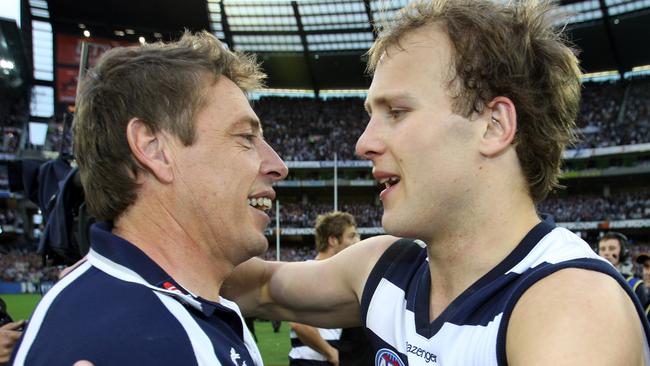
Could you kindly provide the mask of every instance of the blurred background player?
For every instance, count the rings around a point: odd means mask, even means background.
[[[298,366],[307,365],[367,365],[372,364],[372,356],[365,333],[362,328],[331,329],[317,328],[291,321],[291,342],[292,348],[289,355],[290,365]],[[331,257],[359,241],[360,237],[357,231],[355,218],[351,214],[337,211],[319,215],[316,220],[315,229],[315,238],[317,254],[314,260],[323,260]]]
[[[628,248],[628,239],[624,234],[612,231],[604,234],[600,239],[598,243],[598,254],[612,264],[625,279],[636,295],[644,307],[648,304],[648,291],[644,280],[635,275]]]

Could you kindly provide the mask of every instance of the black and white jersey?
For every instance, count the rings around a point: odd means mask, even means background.
[[[368,279],[361,302],[362,320],[367,328],[375,349],[375,365],[379,366],[490,365],[506,365],[505,339],[509,320],[514,306],[525,291],[538,281],[559,270],[566,268],[581,268],[605,273],[616,279],[635,303],[640,320],[643,324],[646,339],[645,362],[650,365],[650,353],[648,347],[649,327],[641,306],[622,276],[606,261],[595,254],[588,244],[571,232],[563,228],[555,227],[551,222],[541,222],[532,229],[515,249],[500,263],[462,293],[432,322],[429,318],[430,276],[426,250],[423,243],[416,240],[402,239],[393,244],[379,260]]]
[[[310,347],[302,343],[295,332],[292,330],[290,331],[291,349],[289,355],[289,366],[326,366],[331,365],[322,354]],[[331,329],[317,328],[321,337],[331,345],[336,348],[342,331],[340,328]]]

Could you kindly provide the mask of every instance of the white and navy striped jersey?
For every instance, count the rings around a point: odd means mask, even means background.
[[[291,349],[289,355],[289,366],[327,366],[331,365],[322,354],[303,343],[297,336],[296,332],[292,330],[290,331]],[[339,328],[333,329],[317,328],[321,337],[336,349],[338,344],[338,343],[342,330]]]
[[[380,259],[368,278],[361,302],[362,321],[368,330],[375,349],[375,365],[379,366],[490,365],[507,365],[505,343],[507,326],[514,306],[525,291],[538,281],[560,269],[569,268],[582,268],[605,273],[616,279],[635,303],[640,321],[645,329],[645,362],[650,365],[650,353],[648,347],[649,327],[641,306],[622,276],[607,262],[595,254],[588,244],[566,229],[554,227],[551,222],[542,222],[531,230],[517,247],[500,263],[462,293],[433,321],[429,320],[430,278],[426,249],[416,241],[403,239],[393,244]]]
[[[71,365],[80,360],[90,360],[95,366],[108,365],[211,365],[246,366],[263,365],[256,345],[243,320],[236,304],[223,298],[217,303],[194,296],[185,290],[139,249],[127,241],[112,234],[110,223],[97,223],[91,229],[91,249],[88,260],[59,281],[43,298],[35,310],[11,361],[11,365]]]

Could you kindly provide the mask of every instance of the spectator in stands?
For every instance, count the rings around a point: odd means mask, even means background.
[[[646,317],[648,317],[650,322],[650,255],[646,252],[641,252],[636,258],[636,263],[641,266],[641,270],[643,282],[646,288],[646,292],[648,293],[648,298],[645,304],[645,311]]]
[[[628,241],[627,237],[621,233],[612,231],[604,234],[600,239],[598,245],[598,254],[612,264],[626,280],[630,287],[633,289],[641,304],[645,306],[648,302],[648,293],[643,280],[634,275],[633,266],[629,258]]]
[[[277,263],[252,260],[240,267],[231,282],[239,284],[237,298],[245,312],[284,317],[327,327],[358,324],[361,315],[375,346],[377,364],[394,365],[440,363],[455,365],[490,364],[640,365],[649,363],[648,329],[641,308],[616,271],[576,235],[538,216],[535,206],[558,184],[562,153],[573,138],[580,90],[578,62],[572,50],[562,42],[557,9],[542,1],[446,0],[432,1],[413,1],[386,24],[370,51],[369,64],[374,74],[366,103],[371,119],[357,144],[357,153],[373,161],[373,175],[386,188],[380,195],[385,210],[381,221],[387,233],[420,238],[423,242],[383,236],[371,238],[323,262]]]
[[[324,360],[333,365],[369,365],[373,363],[373,357],[365,334],[362,328],[330,329],[317,328],[294,322],[290,322],[292,348],[289,354],[289,366],[296,366],[323,365]],[[316,220],[315,229],[315,238],[317,253],[315,260],[324,260],[333,256],[360,240],[354,216],[344,212],[336,211],[319,215]]]
[[[100,221],[91,228],[92,247],[86,261],[66,275],[42,298],[26,330],[31,336],[23,340],[14,355],[15,365],[71,365],[80,359],[99,365],[184,365],[189,364],[262,365],[261,357],[236,305],[220,296],[221,283],[236,265],[266,250],[268,244],[263,232],[270,219],[266,213],[274,198],[273,183],[287,176],[287,167],[262,137],[260,124],[243,91],[258,87],[263,76],[254,60],[231,52],[210,33],[202,32],[195,34],[186,33],[178,42],[149,44],[108,51],[94,68],[89,70],[78,91],[74,129],[75,152],[90,213]]]
[[[646,252],[641,252],[636,258],[636,263],[641,266],[642,278],[647,290],[650,291],[650,255]]]

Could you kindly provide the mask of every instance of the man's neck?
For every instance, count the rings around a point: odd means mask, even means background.
[[[508,256],[526,235],[540,220],[532,204],[523,205],[518,208],[510,207],[504,207],[500,210],[496,209],[487,210],[485,215],[476,215],[470,220],[466,220],[465,224],[430,240],[427,248],[431,280],[430,307],[430,319],[435,319],[454,299]]]
[[[322,252],[318,252],[315,258],[313,259],[318,260],[324,260],[331,257],[335,254],[331,248],[328,248],[328,249]]]
[[[220,248],[216,245],[207,246],[201,238],[193,237],[169,213],[160,207],[149,207],[141,202],[129,208],[114,224],[113,233],[127,240],[140,249],[178,283],[193,294],[212,301],[218,301],[221,284],[233,269],[233,265],[226,260],[224,255],[214,252],[214,248]]]

